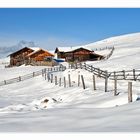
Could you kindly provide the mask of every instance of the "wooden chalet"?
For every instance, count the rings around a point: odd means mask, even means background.
[[[10,66],[19,66],[23,64],[28,65],[28,64],[37,65],[52,65],[52,58],[54,55],[47,51],[40,48],[30,48],[27,47],[23,48],[9,55],[10,57]],[[44,62],[50,62],[48,63],[42,63]]]
[[[57,53],[57,57],[60,58],[65,58],[66,61],[71,62],[69,61],[73,62],[76,61],[80,62],[90,60],[94,61],[92,60],[99,60],[103,58],[103,56],[95,53],[95,52],[90,49],[84,48],[83,47],[77,48],[73,47],[75,48],[70,48],[69,51],[67,47],[67,52],[65,48],[64,50],[61,48],[62,49],[56,48],[55,53]]]
[[[27,61],[31,64],[38,65],[49,65],[50,66],[55,65],[52,59],[54,56],[54,55],[47,51],[42,49],[38,49],[40,50],[35,51],[28,55],[28,60],[30,61]]]
[[[10,56],[10,66],[19,66],[23,64],[25,64],[28,59],[28,54],[32,53],[34,50],[30,48],[26,47],[25,47],[7,56]]]

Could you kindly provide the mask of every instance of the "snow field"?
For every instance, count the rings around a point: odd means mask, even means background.
[[[20,82],[0,87],[0,131],[3,132],[61,132],[140,132],[140,125],[139,121],[140,115],[140,102],[135,100],[140,96],[140,82],[133,82],[133,102],[128,104],[128,81],[118,81],[118,89],[119,95],[114,97],[114,81],[109,79],[108,88],[108,92],[104,92],[105,84],[105,80],[96,76],[96,84],[97,90],[93,91],[92,78],[92,74],[84,70],[80,69],[73,70],[69,69],[63,72],[56,72],[52,75],[57,76],[58,82],[60,77],[62,78],[62,86],[56,85],[45,80],[44,77],[40,76]],[[85,62],[87,63],[105,70],[111,71],[136,69],[140,69],[140,45],[140,33],[135,34],[127,35],[107,39],[87,45],[86,46],[93,49],[98,48],[103,48],[107,46],[114,46],[115,48],[113,55],[107,60],[99,61],[93,62],[95,61]],[[9,79],[18,76],[27,74],[31,72],[42,69],[42,67],[23,66],[21,67],[5,69],[4,67],[0,67],[0,76],[1,80]],[[83,75],[85,82],[86,87],[85,91],[82,87],[82,83],[80,81],[80,85],[78,88],[78,74]],[[72,87],[68,87],[68,74],[70,74],[72,83]],[[67,82],[67,86],[65,89],[63,86],[63,79],[65,75]],[[43,103],[46,99],[50,100],[46,103]],[[67,63],[63,63],[64,65],[68,66]]]

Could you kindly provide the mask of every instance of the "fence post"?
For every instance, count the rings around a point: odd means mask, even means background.
[[[84,63],[85,67],[85,71],[86,69],[86,63]]]
[[[117,81],[116,72],[114,72],[114,96],[118,95],[117,94]]]
[[[48,81],[49,83],[50,78],[49,71],[47,74]]]
[[[93,72],[93,66],[91,64],[91,72]]]
[[[55,76],[55,85],[57,85],[57,76]]]
[[[51,74],[51,83],[53,83],[53,74]]]
[[[44,69],[45,75],[45,81],[46,79],[46,68]]]
[[[76,69],[78,68],[77,65],[77,63],[75,63]]]
[[[66,78],[64,76],[64,87],[66,87]]]
[[[59,79],[59,86],[61,86],[61,76]]]
[[[126,79],[125,74],[125,70],[123,70],[124,81]]]
[[[21,77],[19,75],[19,81],[21,81]]]
[[[82,85],[83,85],[83,89],[85,89],[85,84],[83,75],[81,75]]]
[[[93,89],[96,90],[96,86],[95,75],[93,75]]]
[[[82,63],[80,63],[80,67],[82,70]]]
[[[78,73],[78,88],[80,85],[80,75]]]
[[[35,72],[33,72],[33,77],[35,77]]]
[[[108,84],[108,73],[109,72],[105,71],[106,74],[105,79],[105,92],[107,92],[108,88],[107,90]]]
[[[98,77],[100,77],[100,68],[98,68]]]
[[[71,79],[70,74],[68,74],[69,86],[70,88],[71,86]]]
[[[42,69],[42,78],[44,75],[44,69]]]
[[[128,103],[132,102],[132,82],[128,82]]]
[[[6,85],[6,80],[4,80],[4,84]]]
[[[134,81],[136,81],[135,69],[133,69],[133,73]]]

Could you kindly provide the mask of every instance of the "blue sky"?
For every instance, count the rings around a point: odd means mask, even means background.
[[[139,20],[140,13],[140,9],[133,8],[129,9],[123,8],[124,9],[117,8],[119,9],[111,8],[112,9],[106,8],[76,8],[77,9],[71,8],[72,9],[64,8],[66,9],[59,8],[55,9],[49,8],[31,8],[27,9],[17,8],[13,8],[9,9],[1,8],[0,11],[0,42],[1,42],[0,46],[4,46],[13,45],[17,43],[21,40],[33,41],[41,47],[48,49],[53,49],[58,46],[69,46],[80,45],[89,43],[110,37],[125,34],[131,33],[140,32],[140,18]]]

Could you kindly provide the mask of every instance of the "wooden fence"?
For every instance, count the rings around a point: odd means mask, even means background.
[[[87,70],[88,71],[93,73],[93,86],[95,91],[96,89],[96,84],[94,75],[98,76],[96,77],[104,78],[105,80],[105,92],[109,91],[108,90],[107,87],[108,89],[108,80],[114,80],[114,96],[119,95],[117,92],[117,81],[120,80],[127,80],[129,81],[128,84],[128,102],[132,102],[132,82],[129,82],[132,81],[139,81],[140,83],[140,70],[133,69],[131,70],[125,70],[119,71],[109,72],[105,70],[101,70],[100,68],[96,68],[91,65],[89,65],[85,63],[81,64],[83,63],[77,63],[79,64],[75,64],[69,65],[69,68],[73,68],[78,69],[78,68]]]
[[[111,47],[105,46],[107,47],[98,48],[94,48],[93,51],[97,51],[108,50],[106,49],[110,50],[111,48],[111,51],[114,46],[109,46]]]
[[[116,79],[115,78],[116,76],[117,80],[127,80],[136,81],[140,81],[140,70],[136,70],[134,69],[132,70],[126,70],[118,71],[110,72],[109,74],[109,78],[112,80]]]
[[[66,67],[62,65],[58,67],[57,65],[57,67],[45,68],[41,70],[28,74],[22,76],[18,76],[18,77],[6,80],[4,80],[0,82],[0,86],[6,85],[18,82],[26,80],[37,76],[42,75],[42,76],[45,75],[46,77],[46,73],[51,72],[55,72],[62,71],[66,70]]]
[[[84,69],[88,71],[94,73],[92,74],[99,76],[97,77],[106,78],[106,75],[108,77],[109,76],[107,72],[108,71],[101,70],[100,68],[96,68],[91,65],[89,65],[85,63],[81,64],[83,63],[76,63],[74,64],[70,64],[69,67],[70,69],[74,69],[72,68],[76,69],[81,68],[79,69]]]
[[[108,50],[106,49],[111,50],[109,54],[103,58],[105,59],[103,60],[108,59],[112,56],[112,55],[115,49],[114,46],[112,47],[107,47],[101,48],[97,48],[92,51],[96,51],[95,52],[97,51]]]
[[[96,68],[91,65],[89,65],[85,63],[81,64],[83,63],[77,63],[69,65],[69,68],[73,68],[78,69],[78,68],[87,70],[87,71],[91,72],[95,75],[97,75],[97,76],[105,79],[106,77],[110,79],[111,80],[116,80],[114,79],[121,80],[127,80],[136,81],[140,81],[140,70],[133,69],[131,70],[127,70],[117,71],[109,72],[105,70],[101,70],[100,68]]]
[[[115,48],[113,46],[112,49],[109,54],[105,57],[105,59],[109,59],[112,55],[114,51]]]
[[[74,69],[72,68],[76,69],[80,68],[81,69],[85,69],[85,70],[90,72],[93,73],[93,90],[96,90],[96,84],[95,75],[98,77],[105,79],[105,92],[109,91],[108,90],[108,80],[114,80],[114,96],[118,95],[117,90],[117,80],[127,80],[140,81],[140,70],[134,70],[136,69],[130,70],[125,70],[119,71],[109,72],[105,70],[101,70],[100,68],[96,68],[91,65],[89,65],[85,63],[74,63],[76,64],[71,64],[70,63],[69,68]],[[63,86],[62,85],[62,83],[65,88],[68,83],[68,88],[69,87],[72,87],[71,75],[69,73],[68,76],[68,82],[67,84],[66,81],[66,77],[58,77],[53,75],[52,72],[55,72],[62,71],[66,70],[66,66],[65,68],[62,64],[61,66],[57,67],[46,68],[35,72],[14,78],[7,80],[2,81],[0,82],[0,86],[1,86],[14,83],[17,82],[23,81],[27,79],[28,79],[41,75],[45,77],[45,80],[47,80],[51,82],[52,84],[54,81],[55,85]],[[128,102],[132,102],[132,82],[128,82]],[[78,81],[77,85],[80,86],[80,80],[84,90],[86,87],[86,86],[83,75],[79,75],[78,73],[77,81]]]

